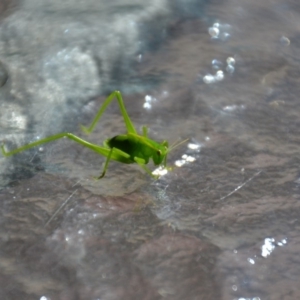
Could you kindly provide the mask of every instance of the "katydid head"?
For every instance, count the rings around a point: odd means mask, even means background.
[[[157,165],[161,165],[163,162],[164,166],[166,164],[166,160],[168,151],[168,142],[165,141],[160,144],[157,144],[154,150],[153,151],[153,156],[152,156],[154,164]]]
[[[154,150],[153,155],[153,161],[155,165],[164,165],[162,166],[166,167],[167,156],[169,152],[176,148],[180,145],[186,142],[189,139],[187,139],[183,141],[173,145],[170,148],[167,141],[163,141],[161,144],[157,144]]]

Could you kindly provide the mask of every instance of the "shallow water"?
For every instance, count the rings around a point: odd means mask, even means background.
[[[140,130],[142,125],[149,125],[149,135],[156,140],[168,140],[171,144],[186,139],[190,139],[169,154],[168,164],[174,168],[156,182],[136,166],[111,163],[105,178],[96,182],[91,177],[100,174],[103,158],[67,140],[58,141],[46,147],[39,166],[44,170],[16,181],[1,191],[0,261],[1,299],[210,299],[248,299],[255,300],[298,299],[300,295],[299,227],[300,189],[299,166],[300,126],[299,77],[299,20],[300,7],[296,2],[277,1],[231,1],[221,3],[207,3],[204,18],[184,20],[173,25],[165,42],[156,52],[150,52],[142,56],[138,69],[141,78],[146,78],[143,86],[153,86],[151,79],[156,83],[155,87],[142,93],[124,96],[126,107],[136,127]],[[116,105],[108,110],[89,140],[97,143],[124,130],[123,121]],[[100,97],[83,108],[81,123],[88,124],[105,97]],[[219,31],[219,35],[214,38],[209,35]]]

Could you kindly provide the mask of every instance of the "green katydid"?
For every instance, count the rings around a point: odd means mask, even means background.
[[[94,129],[97,123],[106,109],[113,99],[117,99],[126,126],[127,132],[126,134],[118,135],[110,139],[105,140],[102,146],[88,142],[71,133],[65,132],[56,134],[20,147],[8,152],[5,150],[4,145],[1,146],[2,154],[7,157],[42,144],[66,137],[106,157],[102,173],[97,179],[100,179],[104,177],[109,164],[110,160],[114,160],[122,163],[129,164],[136,163],[150,175],[155,178],[159,177],[152,174],[152,173],[146,166],[151,158],[155,166],[161,165],[166,168],[167,155],[170,151],[172,149],[168,147],[168,142],[164,141],[160,143],[150,139],[148,136],[148,130],[146,126],[143,126],[143,135],[138,134],[128,115],[124,105],[121,93],[118,91],[114,91],[109,95],[100,108],[89,127],[80,126],[85,133],[90,134]]]

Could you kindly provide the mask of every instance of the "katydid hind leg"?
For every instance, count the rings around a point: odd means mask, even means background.
[[[119,107],[124,120],[126,126],[127,132],[132,133],[136,133],[136,129],[132,123],[130,118],[124,105],[124,102],[121,93],[118,91],[114,91],[108,96],[100,108],[92,122],[90,126],[88,127],[81,125],[81,129],[86,133],[88,134],[92,132],[100,119],[102,115],[110,103],[115,99],[118,101]]]
[[[4,145],[1,146],[2,154],[5,156],[10,156],[21,152],[30,149],[34,147],[48,143],[65,137],[70,139],[86,147],[91,148],[93,144],[91,144],[83,140],[75,135],[71,133],[66,132],[62,132],[62,133],[55,134],[47,137],[43,139],[28,144],[18,148],[11,151],[5,151]]]
[[[82,145],[95,151],[97,151],[95,149],[96,147],[99,154],[99,149],[101,148],[84,140],[71,133],[64,132],[62,133],[56,134],[37,141],[28,144],[7,152],[4,147],[4,145],[1,146],[2,154],[7,157],[21,152],[32,148],[52,141],[60,139],[65,137],[74,141]],[[100,154],[105,155],[105,152]]]

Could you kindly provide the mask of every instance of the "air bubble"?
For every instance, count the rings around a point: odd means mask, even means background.
[[[190,149],[193,150],[198,150],[200,147],[200,145],[192,143],[190,143],[186,146]]]
[[[168,170],[167,169],[160,166],[161,167],[159,167],[152,172],[153,175],[157,175],[162,176],[166,175],[168,172]]]
[[[261,254],[263,257],[267,257],[268,256],[272,253],[275,248],[274,243],[275,242],[274,238],[265,238],[265,240],[263,246],[261,247],[262,251]]]
[[[217,71],[215,77],[216,81],[222,81],[224,78],[224,72],[222,70],[218,70],[220,71]]]
[[[196,159],[193,157],[186,154],[184,154],[183,156],[182,154],[182,159],[186,161],[187,162],[194,162]]]
[[[290,41],[287,37],[283,36],[280,38],[280,43],[284,46],[289,46],[290,45]]]
[[[235,64],[235,59],[232,57],[228,57],[226,60],[227,65],[229,65],[234,66]]]
[[[233,73],[235,70],[234,66],[230,65],[227,65],[226,70],[228,73]]]
[[[208,74],[204,76],[203,79],[204,83],[209,84],[211,84],[215,82],[216,80],[214,76],[210,74]]]
[[[230,34],[226,32],[220,34],[220,38],[222,41],[226,41],[230,36]]]
[[[217,70],[219,70],[223,65],[224,64],[220,61],[216,59],[213,59],[212,62],[212,67]]]
[[[181,167],[186,163],[185,160],[177,160],[176,162],[175,160],[175,164],[177,167]]]
[[[238,289],[236,285],[233,285],[232,288],[233,291],[237,291],[237,289]]]
[[[145,102],[143,106],[144,108],[149,110],[150,108],[151,110],[152,106],[149,102]]]
[[[208,30],[209,35],[213,38],[218,38],[220,31],[217,27],[210,27]]]
[[[140,54],[137,56],[137,60],[140,64],[142,62],[143,56],[144,55]]]
[[[213,26],[208,28],[208,32],[210,36],[214,39],[222,39],[220,40],[225,41],[230,37],[230,33],[228,32],[231,28],[231,26],[227,24],[221,24],[216,22],[216,23],[213,24]]]
[[[152,106],[151,102],[155,102],[157,99],[154,97],[150,95],[146,95],[145,98],[145,102],[143,106],[144,108],[149,110],[150,108],[151,110]]]
[[[235,111],[238,107],[237,105],[230,105],[223,107],[223,109],[224,111],[231,112]]]
[[[255,261],[251,258],[249,258],[247,259],[250,264],[255,264]]]

